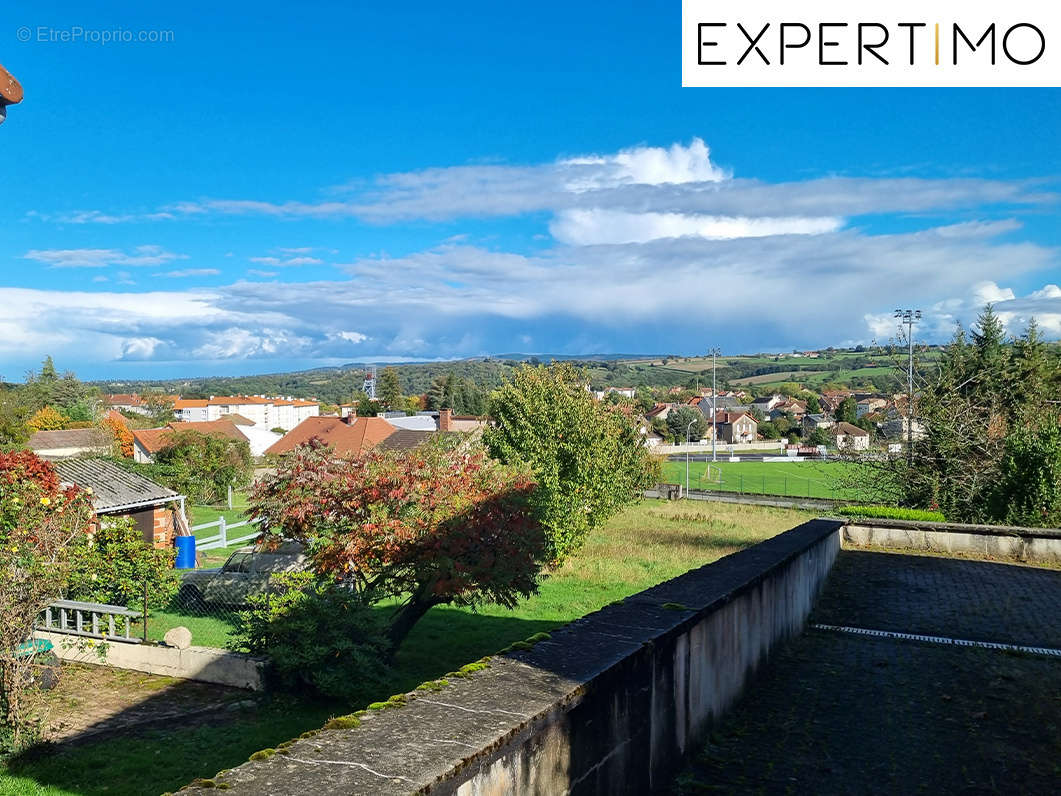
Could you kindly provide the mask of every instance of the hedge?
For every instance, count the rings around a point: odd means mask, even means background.
[[[945,517],[940,511],[900,508],[887,506],[853,506],[838,507],[835,513],[844,516],[935,522],[945,522]]]

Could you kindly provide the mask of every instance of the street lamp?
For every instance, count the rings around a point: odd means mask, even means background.
[[[908,396],[907,419],[907,434],[908,464],[912,466],[913,457],[912,438],[913,400],[913,325],[922,320],[922,312],[918,309],[896,309],[893,316],[899,320],[900,327],[905,324],[907,328],[908,346],[909,355],[908,360]]]

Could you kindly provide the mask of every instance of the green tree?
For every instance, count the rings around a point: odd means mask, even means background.
[[[669,412],[666,421],[670,437],[675,444],[693,440],[698,441],[706,436],[708,424],[702,413],[699,409],[688,406],[681,406]]]
[[[142,395],[142,399],[148,411],[151,422],[158,427],[167,425],[174,421],[174,401],[172,397],[165,394],[160,390],[149,390]]]
[[[23,401],[19,391],[12,389],[0,389],[0,450],[6,447],[19,447],[29,438],[32,432],[28,424],[32,412],[29,406]]]
[[[831,440],[828,430],[820,427],[819,427],[812,430],[806,438],[806,444],[814,446],[828,445]]]
[[[1041,423],[1037,429],[1019,425],[1007,438],[999,470],[999,478],[989,498],[992,518],[1012,525],[1056,528],[1061,526],[1061,425],[1055,417]]]
[[[401,401],[402,389],[397,370],[393,367],[388,366],[378,373],[379,383],[377,389],[377,398],[384,408],[388,410],[398,408]]]
[[[583,373],[565,362],[543,367],[522,366],[490,397],[489,412],[495,424],[484,431],[484,441],[491,455],[508,465],[529,464],[537,485],[532,498],[536,514],[548,533],[550,558],[563,559],[581,546],[587,534],[629,503],[639,499],[641,491],[659,480],[659,469],[642,443],[637,423],[620,409],[597,401],[585,390]]]
[[[226,499],[229,486],[236,487],[246,485],[250,479],[252,464],[249,446],[246,441],[205,434],[195,431],[177,431],[168,436],[166,445],[155,456],[154,474],[169,487],[188,497],[191,501],[202,504],[220,504]]]
[[[854,423],[857,417],[857,403],[853,396],[848,396],[841,402],[836,411],[836,419],[841,422]]]

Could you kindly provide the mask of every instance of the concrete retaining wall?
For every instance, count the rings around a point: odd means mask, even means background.
[[[690,490],[686,494],[683,485],[663,484],[655,489],[647,490],[643,493],[645,498],[662,499],[685,499],[712,502],[753,505],[829,512],[839,505],[848,505],[851,501],[842,501],[823,498],[809,498],[757,495],[717,490]]]
[[[51,641],[56,655],[63,660],[121,668],[254,690],[263,690],[264,684],[265,660],[259,658],[212,648],[193,646],[183,649],[151,645],[110,642],[106,644],[105,655],[101,660],[98,647],[88,647],[85,639],[76,636],[37,630],[35,637]]]
[[[843,531],[844,546],[870,547],[911,550],[953,554],[965,554],[1022,561],[1061,564],[1061,529],[1048,529],[876,519],[862,519],[848,522]]]
[[[435,691],[413,691],[406,706],[367,712],[358,728],[328,730],[286,746],[266,759],[249,762],[216,778],[238,794],[270,793],[279,796],[364,793],[380,794],[431,793],[482,796],[497,794],[641,794],[664,791],[688,752],[696,749],[713,724],[738,698],[749,679],[780,641],[800,631],[840,548],[840,521],[814,520],[752,547],[707,565],[576,621],[525,651],[495,657],[486,668]]]

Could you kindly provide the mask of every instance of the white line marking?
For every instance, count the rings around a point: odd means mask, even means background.
[[[811,627],[815,629],[878,637],[921,641],[931,643],[1024,652],[1050,656],[1061,657],[1061,649],[1016,645],[1004,643],[977,641],[925,635],[842,626],[819,624],[812,624]]]

